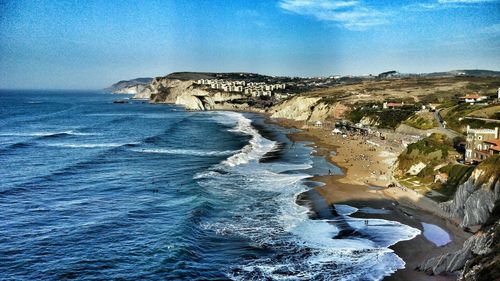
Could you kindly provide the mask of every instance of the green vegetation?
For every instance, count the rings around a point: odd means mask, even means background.
[[[483,183],[485,182],[493,176],[495,177],[495,182],[498,182],[500,179],[500,155],[496,155],[488,158],[482,162],[476,167],[482,171],[483,171],[479,179],[479,182]],[[488,188],[492,187],[494,186],[488,186]]]
[[[443,183],[433,183],[432,188],[446,196],[446,200],[451,199],[454,195],[458,186],[463,183],[469,178],[475,167],[476,166],[470,166],[459,164],[453,164],[442,167],[439,171],[442,173],[446,173],[448,175],[448,179],[446,183],[442,184]]]
[[[411,156],[418,155],[423,155],[427,156],[436,151],[441,151],[441,158],[448,157],[448,150],[451,150],[452,146],[452,142],[444,134],[434,133],[428,137],[421,140],[415,143],[408,145],[406,152],[406,154]]]
[[[414,110],[406,109],[376,109],[369,107],[358,107],[351,111],[348,117],[351,122],[357,123],[364,117],[368,117],[373,120],[376,120],[379,128],[394,129],[405,120],[414,113]]]
[[[403,122],[405,124],[415,128],[425,130],[433,128],[438,126],[437,121],[436,121],[432,112],[426,112],[424,113],[416,113]]]
[[[405,174],[412,166],[421,162],[427,166],[418,173],[412,180],[422,183],[430,184],[434,181],[435,169],[436,166],[454,161],[453,156],[457,155],[453,148],[451,140],[444,135],[435,133],[430,136],[408,146],[406,150],[398,156],[398,173],[400,178],[405,177]]]
[[[488,106],[474,105],[463,103],[443,111],[443,117],[446,122],[448,127],[458,132],[465,132],[466,126],[469,125],[474,128],[493,128],[498,125],[498,123],[488,122],[482,120],[470,119],[463,118],[472,113],[480,111],[487,111],[493,106]],[[496,112],[494,112],[492,117],[495,117]]]

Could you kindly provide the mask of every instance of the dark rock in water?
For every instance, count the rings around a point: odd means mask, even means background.
[[[112,102],[114,103],[121,104],[126,104],[130,102],[127,100],[116,100]]]

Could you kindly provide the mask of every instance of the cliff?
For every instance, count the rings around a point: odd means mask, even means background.
[[[469,227],[485,223],[488,219],[496,203],[500,198],[500,156],[495,156],[487,159],[476,167],[467,181],[459,185],[453,200],[442,203],[441,207],[448,213],[451,218],[458,219],[463,227]]]
[[[349,108],[337,102],[333,104],[328,103],[321,97],[309,97],[301,95],[298,95],[277,105],[270,109],[273,118],[282,118],[291,119],[299,121],[324,121],[330,118],[341,118]]]
[[[150,78],[137,78],[135,79],[127,80],[123,80],[116,83],[105,89],[107,91],[109,91],[116,94],[136,94],[144,90],[144,88],[154,79]]]
[[[498,280],[500,276],[500,249],[498,243],[500,235],[500,184],[499,180],[500,174],[500,156],[494,156],[487,159],[477,166],[467,180],[459,186],[453,199],[441,204],[442,209],[449,214],[450,218],[457,219],[463,227],[481,226],[480,230],[466,241],[461,250],[433,258],[420,265],[417,269],[421,270],[433,275],[456,272],[461,270],[459,280]]]
[[[496,280],[500,277],[500,261],[498,241],[500,236],[500,223],[497,218],[496,223],[485,231],[477,234],[466,240],[462,249],[455,252],[448,253],[428,260],[416,269],[427,272],[428,274],[435,275],[446,273],[452,273],[464,269],[459,274],[459,280],[485,280],[483,281]]]
[[[272,97],[253,97],[240,92],[226,92],[208,88],[196,84],[194,80],[184,78],[193,76],[181,76],[179,74],[154,78],[151,83],[135,94],[134,98],[148,99],[153,103],[168,103],[182,105],[188,110],[234,110],[258,112],[271,114],[273,118],[284,118],[302,121],[324,121],[329,118],[340,118],[349,108],[339,103],[327,103],[323,97],[309,97],[302,95],[296,95],[288,99]]]
[[[204,88],[194,83],[194,80],[186,80],[174,79],[168,77],[157,77],[140,92],[135,95],[134,98],[148,99],[154,103],[165,103],[176,104],[184,106],[186,110],[237,110],[258,111],[258,108],[251,108],[249,104],[256,104],[250,98],[245,96],[241,93],[227,92],[213,90]]]

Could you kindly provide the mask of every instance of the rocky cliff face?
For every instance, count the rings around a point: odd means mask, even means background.
[[[475,235],[466,240],[463,246],[463,248],[458,251],[439,256],[428,260],[418,267],[418,269],[426,272],[432,275],[438,275],[444,273],[451,273],[463,269],[467,261],[471,259],[473,256],[490,254],[493,250],[494,234],[488,232]]]
[[[287,100],[282,103],[275,106],[269,111],[272,112],[271,118],[282,118],[291,119],[299,121],[323,121],[329,118],[341,118],[349,108],[339,103],[331,104],[324,102],[322,98],[318,97],[308,97],[299,95]]]
[[[137,93],[134,98],[148,99],[154,103],[168,103],[182,105],[188,110],[245,110],[252,111],[252,109],[246,101],[249,98],[239,93],[233,93],[214,91],[208,90],[195,84],[193,80],[182,80],[163,77],[156,78],[147,86],[142,91]]]
[[[202,87],[194,83],[194,80],[187,80],[173,79],[170,77],[157,77],[149,84],[135,94],[134,98],[148,99],[154,103],[169,103],[182,105],[188,110],[232,110],[251,111],[264,113],[270,113],[273,118],[284,118],[302,121],[323,121],[331,117],[336,118],[342,117],[349,108],[339,103],[331,104],[324,102],[322,98],[318,97],[309,97],[298,95],[285,101],[273,100],[266,100],[250,97],[241,93],[216,91]]]
[[[113,93],[118,94],[132,94],[136,95],[138,93],[142,92],[145,88],[147,86],[140,84],[142,85],[137,85],[129,86],[116,90],[113,91]]]
[[[451,218],[458,219],[463,227],[468,227],[476,225],[480,225],[487,221],[493,209],[495,204],[500,198],[500,157],[491,157],[476,167],[467,181],[459,186],[456,192],[453,200],[441,204],[440,206],[449,214]]]
[[[475,249],[480,251],[475,251],[473,250],[471,258],[467,260],[461,273],[458,279],[460,281],[465,281],[500,280],[500,222],[500,215],[497,211],[493,221],[497,221],[492,226],[484,227],[485,231],[481,236],[483,236],[482,243],[476,243]]]
[[[137,79],[125,80],[120,81],[105,89],[107,91],[118,94],[136,94],[144,90],[144,88],[154,79],[150,78],[135,78]]]
[[[499,180],[500,174],[500,156],[494,156],[484,161],[477,166],[467,181],[459,186],[453,200],[441,204],[442,208],[449,214],[451,218],[458,219],[463,227],[481,225],[481,229],[466,241],[461,250],[433,258],[420,265],[418,269],[434,275],[455,272],[461,270],[459,280],[471,280],[476,281],[485,280],[500,280],[500,247],[498,243],[500,236],[500,184]]]

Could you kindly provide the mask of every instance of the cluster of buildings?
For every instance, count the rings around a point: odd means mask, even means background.
[[[497,127],[494,129],[471,129],[470,126],[467,126],[467,133],[465,155],[465,162],[467,163],[480,162],[487,158],[491,156],[500,154],[500,141],[499,128]]]
[[[283,83],[279,84],[267,84],[264,82],[255,82],[237,81],[218,79],[199,79],[196,83],[200,85],[205,85],[213,89],[219,90],[227,92],[242,92],[247,95],[254,97],[268,96],[269,97],[273,96],[274,91],[280,90],[284,90],[286,88],[286,84]]]

